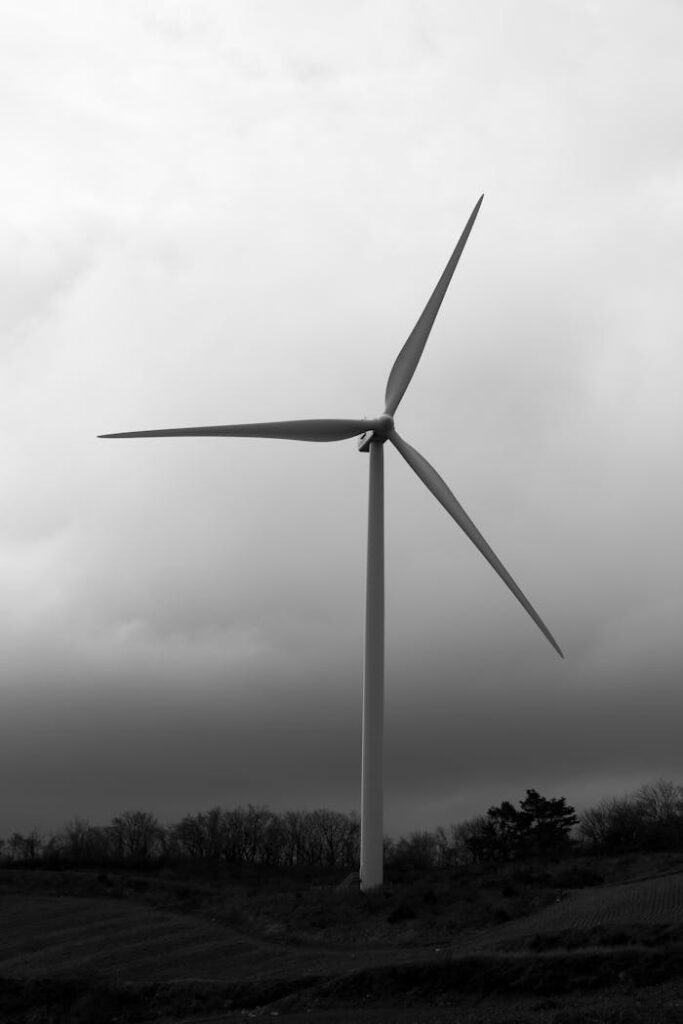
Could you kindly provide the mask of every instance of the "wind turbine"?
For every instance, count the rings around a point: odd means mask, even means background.
[[[361,435],[359,450],[369,454],[369,493],[362,733],[360,883],[364,892],[383,883],[383,788],[382,784],[384,684],[384,532],[383,445],[389,440],[422,481],[470,539],[508,587],[559,655],[564,656],[549,630],[438,473],[395,429],[393,417],[415,372],[437,314],[483,201],[483,194],[474,207],[457,244],[426,306],[391,369],[386,388],[384,413],[375,419],[316,419],[137,431],[99,435],[106,438],[212,436],[273,438],[315,442],[334,442]]]

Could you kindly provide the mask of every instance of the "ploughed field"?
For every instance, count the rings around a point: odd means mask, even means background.
[[[630,865],[631,872],[650,867],[651,876],[567,889],[496,875],[403,883],[366,898],[351,888],[263,879],[238,880],[222,877],[199,883],[168,875],[90,872],[0,871],[0,1021],[133,1021],[213,1018],[228,1020],[273,1013],[295,1022],[302,1013],[307,1020],[488,1021],[683,1021],[683,864],[669,861]],[[92,1002],[91,1017],[77,1007]]]
[[[314,968],[338,967],[343,969],[357,965],[356,954],[349,950],[320,951],[264,941],[244,935],[228,925],[187,914],[172,913],[129,902],[90,898],[15,894],[0,897],[1,934],[0,939],[0,977],[45,978],[84,976],[119,982],[142,982],[185,978],[228,981],[242,981],[264,977],[275,979],[297,977]]]

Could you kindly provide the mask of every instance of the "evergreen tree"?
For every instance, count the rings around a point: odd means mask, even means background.
[[[490,808],[487,813],[487,837],[497,859],[509,859],[532,855],[546,856],[560,853],[569,846],[571,829],[578,821],[573,807],[567,806],[565,798],[546,799],[533,789],[529,789],[518,810],[507,800],[499,806]]]
[[[543,855],[559,853],[569,845],[571,828],[578,823],[574,808],[566,805],[566,798],[547,799],[539,795],[535,789],[529,789],[525,798],[520,804],[520,821],[524,843],[528,852]]]

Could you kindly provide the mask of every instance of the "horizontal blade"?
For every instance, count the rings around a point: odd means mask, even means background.
[[[374,427],[376,421],[361,419],[313,419],[230,425],[224,425],[136,431],[98,435],[103,438],[210,436],[273,438],[317,442],[329,442],[342,440],[363,434]]]
[[[388,379],[385,396],[386,414],[393,416],[415,372],[436,317],[454,272],[473,226],[484,196],[481,195],[471,214],[449,261],[426,306],[409,337],[400,352],[393,366]]]
[[[390,436],[391,441],[418,476],[458,524],[509,588],[560,656],[564,656],[559,646],[542,620],[471,520],[467,514],[438,473],[420,454],[394,431]]]

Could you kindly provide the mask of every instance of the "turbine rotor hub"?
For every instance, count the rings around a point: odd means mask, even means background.
[[[377,439],[387,440],[393,432],[394,426],[394,420],[392,416],[387,414],[382,414],[377,419],[373,431],[374,434]]]
[[[372,428],[364,433],[360,438],[358,443],[358,447],[361,452],[369,452],[371,442],[385,443],[394,431],[394,422],[393,417],[387,414],[383,414],[372,422]]]

